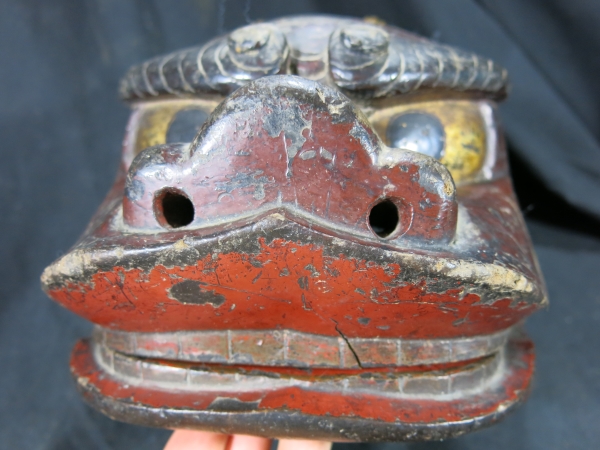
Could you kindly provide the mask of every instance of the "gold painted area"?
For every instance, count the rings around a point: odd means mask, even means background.
[[[182,99],[180,100],[170,100],[148,103],[142,103],[137,107],[139,110],[139,120],[137,124],[137,129],[134,133],[134,155],[136,155],[144,149],[152,146],[166,143],[166,137],[169,126],[178,112],[182,110],[195,108],[204,110],[209,114],[213,111],[218,104],[218,101],[203,100],[197,99]]]
[[[422,112],[434,115],[438,118],[444,127],[445,137],[445,144],[442,154],[441,162],[447,167],[457,184],[474,179],[483,166],[487,147],[486,136],[486,125],[480,111],[480,106],[477,101],[457,99],[455,100],[433,100],[399,104],[365,111],[370,122],[381,138],[387,144],[386,130],[390,120],[399,114],[410,112]],[[175,99],[140,103],[136,106],[138,119],[133,125],[132,131],[134,156],[144,149],[152,146],[166,143],[166,137],[169,126],[178,112],[185,109],[198,108],[210,113],[219,105],[219,100],[197,99]]]
[[[486,125],[480,111],[479,103],[468,100],[441,100],[399,105],[373,111],[369,115],[369,119],[372,125],[384,142],[389,145],[386,134],[388,124],[396,115],[409,112],[422,112],[434,115],[438,118],[444,127],[445,135],[445,144],[440,161],[447,167],[457,184],[472,179],[481,169],[484,163],[487,145],[486,138]]]
[[[378,17],[374,15],[368,15],[370,16],[365,16],[363,19],[364,22],[374,25],[383,27],[387,25],[385,21]]]

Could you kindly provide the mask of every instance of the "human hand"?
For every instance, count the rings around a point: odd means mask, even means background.
[[[202,431],[186,430],[175,430],[163,450],[270,450],[272,442],[271,439],[245,435],[229,435]],[[330,450],[332,446],[331,442],[316,441],[310,440],[280,439],[276,450]]]

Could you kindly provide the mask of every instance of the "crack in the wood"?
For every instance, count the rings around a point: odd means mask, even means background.
[[[363,367],[358,356],[356,352],[353,348],[350,342],[338,327],[338,322],[333,319],[330,319],[334,322],[335,326],[335,329],[344,341],[345,341],[354,357],[358,365],[362,370],[364,368]]]

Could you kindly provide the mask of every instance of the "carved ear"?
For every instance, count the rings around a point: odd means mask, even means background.
[[[411,151],[385,147],[362,114],[341,92],[315,82],[292,76],[273,76],[259,79],[239,89],[216,109],[190,146],[161,146],[145,150],[136,159],[129,170],[124,207],[125,222],[132,226],[156,228],[167,226],[159,199],[166,193],[176,193],[193,204],[193,227],[212,226],[225,221],[230,223],[276,209],[283,210],[295,218],[337,233],[359,235],[369,239],[416,239],[424,242],[447,241],[453,237],[456,223],[456,206],[452,179],[445,167],[434,159]],[[381,234],[380,205],[387,205],[389,213],[397,218],[383,225],[388,230]]]

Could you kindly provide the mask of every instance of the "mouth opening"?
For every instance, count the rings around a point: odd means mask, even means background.
[[[437,340],[349,339],[309,335],[287,330],[277,330],[288,347],[277,349],[273,339],[267,342],[267,336],[273,332],[249,332],[235,331],[155,333],[129,333],[97,328],[94,338],[94,356],[98,365],[108,374],[129,384],[140,384],[168,390],[205,391],[223,390],[248,391],[294,386],[362,392],[383,392],[394,397],[409,397],[447,399],[474,394],[488,388],[505,373],[505,347],[512,330],[490,335],[471,338]],[[318,352],[328,343],[339,347],[338,358],[327,361]],[[224,354],[217,355],[220,336],[229,340]],[[394,355],[386,360],[381,359],[382,352],[389,351],[391,345],[395,346]],[[345,358],[342,353],[351,351],[361,360],[360,366],[348,354]],[[301,348],[294,345],[299,339],[302,343]]]

